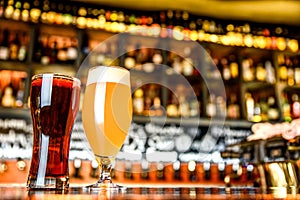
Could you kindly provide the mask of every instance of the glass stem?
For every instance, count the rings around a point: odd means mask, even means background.
[[[100,178],[98,182],[99,183],[112,183],[111,176],[112,165],[111,158],[109,157],[99,157],[96,159],[98,159],[100,174]]]

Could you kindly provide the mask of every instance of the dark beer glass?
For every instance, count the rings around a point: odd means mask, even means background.
[[[30,97],[30,107],[33,129],[33,145],[31,163],[27,184],[27,188],[38,189],[66,189],[69,185],[69,170],[68,165],[70,141],[73,124],[79,107],[80,95],[80,80],[76,78],[60,74],[47,73],[33,76],[31,84]]]

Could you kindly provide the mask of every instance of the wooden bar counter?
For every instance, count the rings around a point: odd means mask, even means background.
[[[12,185],[0,185],[0,200],[17,199],[21,200],[23,199],[28,200],[53,199],[57,200],[64,199],[70,199],[74,200],[87,199],[95,200],[100,199],[137,199],[141,200],[166,199],[300,199],[300,194],[296,193],[288,193],[285,191],[280,191],[269,193],[263,192],[260,188],[252,187],[202,187],[184,186],[182,187],[178,186],[174,187],[161,185],[150,186],[152,185],[144,186],[128,185],[126,191],[120,194],[116,194],[105,191],[103,192],[92,192],[87,190],[82,186],[71,187],[65,191],[56,191],[28,190],[23,186],[10,184]]]
[[[197,179],[192,181],[188,179],[189,173],[186,169],[186,164],[182,164],[181,175],[181,180],[174,180],[169,168],[165,169],[164,175],[163,179],[158,179],[156,171],[149,172],[147,180],[142,178],[140,173],[132,173],[129,180],[125,172],[115,170],[113,182],[126,187],[126,192],[119,194],[115,194],[107,192],[90,192],[84,187],[96,182],[98,178],[91,177],[90,162],[82,161],[81,172],[78,177],[74,177],[75,171],[72,161],[70,164],[70,188],[65,191],[57,191],[27,190],[26,183],[29,168],[23,166],[29,166],[29,161],[23,161],[19,162],[6,160],[5,162],[6,170],[0,174],[0,200],[13,199],[24,199],[29,200],[34,199],[70,199],[74,200],[79,199],[135,199],[142,200],[151,199],[300,199],[300,193],[298,189],[292,191],[288,191],[284,188],[271,191],[265,191],[258,185],[254,185],[254,180],[259,178],[254,170],[252,176],[256,178],[250,178],[245,176],[247,171],[237,178],[232,175],[231,182],[226,183],[220,179],[219,174],[215,165],[211,165],[211,176],[209,180],[205,180],[204,172],[201,164],[197,170]],[[225,175],[234,174],[231,167],[226,169]]]

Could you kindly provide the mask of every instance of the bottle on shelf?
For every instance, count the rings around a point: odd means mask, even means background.
[[[150,84],[143,87],[144,93],[144,115],[146,116],[150,116],[148,115],[154,116],[158,114],[164,114],[163,109],[163,108],[161,105],[161,99],[159,98],[160,94],[160,86],[156,84]],[[154,101],[155,97],[156,99],[154,103]]]
[[[40,61],[43,65],[46,65],[50,63],[51,61],[50,57],[51,51],[49,44],[50,36],[40,36],[41,38],[41,43],[42,45]],[[39,52],[40,49],[38,49]],[[39,48],[41,47],[37,47]]]
[[[133,113],[138,115],[142,115],[144,111],[144,93],[142,89],[140,88],[138,89],[134,92],[133,99]]]
[[[270,106],[269,108],[269,101],[268,103],[269,97],[262,96],[260,99],[259,104],[261,111],[261,121],[267,121],[269,120],[269,116],[268,114],[269,110]]]
[[[116,59],[115,61],[113,56],[114,52],[114,47],[116,46],[112,45],[114,44],[108,43],[106,44],[106,48],[104,52],[103,51],[104,57],[104,59],[103,64],[107,66],[116,65],[118,65],[118,60]]]
[[[27,35],[25,31],[22,34],[19,51],[18,52],[18,60],[21,61],[25,61],[27,56],[27,43],[26,38],[27,40]]]
[[[261,107],[259,103],[260,102],[255,102],[254,104],[254,108],[252,120],[250,121],[257,122],[261,122],[262,120],[262,112]]]
[[[103,65],[104,59],[105,57],[103,51],[105,44],[104,44],[97,46],[98,42],[99,41],[97,41],[90,39],[89,40],[85,42],[86,37],[83,37],[82,47],[82,52],[84,55],[85,58],[89,53],[89,61],[90,65],[94,65],[92,66],[99,65]],[[89,50],[91,49],[92,51]]]
[[[62,63],[66,63],[68,59],[67,54],[67,50],[68,48],[66,38],[63,38],[62,41],[63,41],[61,47],[59,48],[57,48],[57,52],[56,59],[57,57],[57,62]],[[55,44],[57,47],[57,42],[55,41],[56,44]]]
[[[124,67],[128,69],[132,69],[135,68],[136,64],[136,50],[134,50],[134,46],[132,45],[128,45],[127,49],[126,50],[126,54],[124,60]]]
[[[15,106],[18,107],[23,107],[24,103],[25,89],[25,82],[24,80],[20,80],[19,82],[19,86],[16,96]]]
[[[49,41],[47,42],[50,42],[50,63],[54,63],[57,62],[57,55],[58,51],[57,44],[58,44],[56,40],[52,41],[54,42]]]
[[[78,40],[74,37],[70,38],[68,38],[70,41],[70,43],[68,47],[67,48],[67,63],[71,64],[75,64],[74,63],[78,57]]]
[[[271,61],[269,60],[268,59],[265,63],[266,75],[266,80],[268,83],[275,84],[276,82],[275,70],[273,66]]]
[[[178,106],[179,108],[179,104],[178,100],[174,94],[171,94],[171,98],[170,96],[168,104],[166,110],[166,112],[168,117],[179,117],[179,111]]]
[[[90,45],[90,39],[87,33],[84,33],[82,39],[81,51],[83,55],[83,59],[84,58],[91,52]]]
[[[145,58],[143,64],[142,62],[142,66],[141,66],[143,71],[149,73],[153,72],[154,71],[156,67],[153,60],[153,53],[154,49],[143,48],[139,51],[142,51],[142,55],[143,54]],[[159,57],[158,55],[157,57]],[[157,60],[159,60],[158,58]]]
[[[2,107],[14,107],[15,105],[15,98],[13,94],[13,87],[10,85],[8,85],[4,90],[2,97],[1,103]]]
[[[63,24],[64,22],[64,17],[63,13],[65,13],[65,5],[61,2],[57,4],[56,14],[55,23],[59,25]]]
[[[40,35],[35,39],[34,43],[34,47],[33,60],[37,62],[41,62],[41,59],[43,51],[44,45],[43,46],[43,41],[41,35]]]
[[[4,13],[4,17],[8,19],[11,19],[14,12],[14,0],[9,0],[7,3]]]
[[[140,45],[136,45],[135,52],[135,64],[134,69],[139,71],[143,70],[142,69],[143,62],[144,64],[147,58],[147,54],[144,54],[144,50],[142,49],[140,49]]]
[[[152,103],[152,101],[150,97],[146,95],[145,97],[144,104],[144,114],[142,115],[147,116],[151,115],[150,114],[150,110]]]
[[[254,80],[255,76],[255,70],[253,66],[253,60],[250,58],[245,58],[242,62],[242,72],[243,70],[242,74],[243,80],[247,82],[252,81]]]
[[[22,5],[21,1],[17,1],[19,0],[15,1],[15,3],[14,8],[15,6],[14,11],[12,15],[12,19],[17,21],[20,20],[21,15],[21,11]]]
[[[272,121],[278,120],[280,116],[278,106],[276,105],[276,101],[274,96],[269,96],[267,101],[268,105],[268,113],[267,111],[268,119],[270,120],[274,120]]]
[[[254,116],[254,100],[251,94],[251,92],[250,94],[249,92],[245,94],[246,109],[246,113],[247,119],[248,121],[252,121]]]
[[[154,97],[153,101],[153,105],[151,106],[149,114],[151,115],[149,116],[164,116],[165,114],[165,110],[161,104],[161,99],[158,97]]]
[[[30,3],[28,1],[24,1],[23,6],[23,8],[21,14],[21,20],[25,22],[28,22],[30,14],[29,15]]]
[[[229,99],[227,110],[227,117],[231,119],[239,119],[240,117],[240,107],[238,103],[237,102],[237,97],[235,93],[231,93]]]
[[[288,77],[288,71],[285,61],[285,56],[283,54],[279,54],[281,55],[278,55],[278,59],[279,71],[278,70],[279,75],[279,79],[281,82],[285,82],[286,84]]]
[[[18,60],[18,56],[20,45],[19,35],[18,32],[16,32],[14,38],[10,43],[9,45],[10,57],[11,60]]]
[[[234,54],[230,54],[228,60],[229,58],[229,65],[231,77],[231,79],[237,79],[239,76],[239,67],[238,63],[236,59],[236,56]]]
[[[222,58],[220,61],[222,68],[222,76],[225,81],[230,80],[231,78],[231,73],[227,58]]]
[[[287,83],[289,86],[293,86],[295,83],[294,70],[292,62],[290,59],[290,58],[287,57],[286,59],[287,73]]]
[[[9,58],[9,45],[8,47],[9,39],[9,33],[8,29],[4,29],[2,32],[2,39],[0,43],[0,60],[8,60]]]
[[[294,75],[295,84],[298,85],[300,85],[300,66],[299,61],[300,57],[294,57],[293,61]]]
[[[186,47],[185,49],[184,47],[184,59],[182,61],[182,71],[183,75],[188,76],[189,76],[193,75],[194,71],[193,60],[191,57],[191,51],[192,51],[190,47]]]
[[[299,100],[300,102],[299,95],[295,93],[293,93],[291,99],[292,97],[292,103],[291,107],[292,107],[291,111],[291,115],[292,119],[296,119],[300,117],[300,104]]]
[[[190,108],[189,112],[191,117],[199,117],[200,113],[200,106],[201,108],[200,103],[198,100],[199,99],[195,99],[187,101],[189,102],[189,108]]]
[[[281,100],[282,98],[282,113],[284,120],[284,121],[289,122],[292,120],[291,115],[291,107],[288,100],[287,93],[283,92],[282,95]]]
[[[30,13],[28,14],[30,14],[30,18],[31,22],[36,23],[38,23],[41,15],[40,2],[39,0],[34,0],[31,5]]]
[[[0,18],[2,18],[4,14],[5,4],[4,6],[5,1],[3,0],[1,0],[0,3]]]
[[[158,49],[153,49],[152,56],[152,62],[157,65],[161,64],[163,63],[163,59],[162,50]]]
[[[179,109],[179,115],[183,117],[189,117],[190,115],[190,109],[189,104],[185,96],[184,95],[180,95],[178,99],[179,103],[179,106],[178,111]]]
[[[173,58],[171,65],[171,66],[174,70],[176,72],[179,74],[181,74],[183,69],[180,56],[176,55],[174,55]]]
[[[266,70],[264,64],[263,66],[263,62],[262,64],[261,62],[257,64],[256,69],[256,80],[261,82],[265,82],[266,80]]]
[[[183,75],[188,76],[192,76],[194,73],[193,61],[192,59],[188,57],[189,58],[186,58],[182,61]]]
[[[224,74],[225,76],[227,75],[228,77],[229,73],[228,75],[229,70],[227,70],[223,71],[222,61],[226,61],[226,59],[223,60],[223,58],[219,59],[213,56],[212,61],[213,62],[207,61],[205,62],[210,64],[208,65],[212,65],[214,67],[209,67],[205,70],[207,70],[207,76],[209,79],[213,79],[217,80],[223,77],[224,80],[226,80],[226,76],[224,79]],[[208,60],[208,58],[206,59]],[[216,66],[218,67],[215,67]]]
[[[209,117],[215,117],[217,113],[216,102],[216,98],[215,94],[210,94],[208,102],[206,106],[206,115]]]
[[[216,99],[216,116],[219,117],[225,117],[227,115],[226,102],[224,98],[225,97],[219,96],[217,96]]]

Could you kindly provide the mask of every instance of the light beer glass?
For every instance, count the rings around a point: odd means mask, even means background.
[[[132,105],[130,79],[129,71],[121,67],[103,66],[97,66],[89,69],[88,74],[86,87],[84,95],[82,111],[82,120],[84,129],[88,140],[92,150],[99,165],[100,173],[100,177],[97,183],[88,187],[91,189],[103,189],[107,190],[112,189],[116,191],[119,191],[125,188],[112,183],[111,176],[112,163],[124,142],[131,123],[132,115]]]

